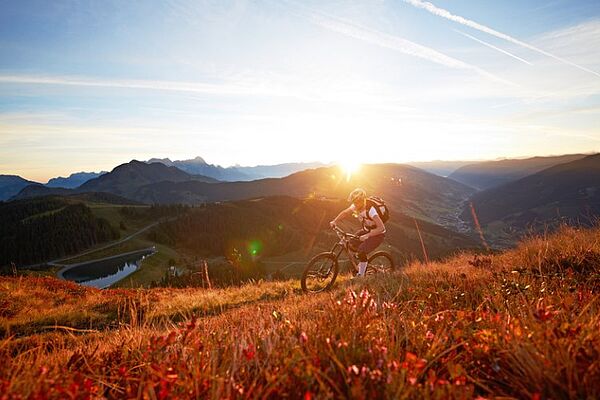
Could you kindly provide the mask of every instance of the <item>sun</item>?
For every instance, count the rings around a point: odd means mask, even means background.
[[[347,160],[349,161],[340,161],[338,164],[342,170],[343,170],[346,176],[346,180],[349,181],[353,175],[357,173],[360,169],[361,165],[360,163],[352,160]]]

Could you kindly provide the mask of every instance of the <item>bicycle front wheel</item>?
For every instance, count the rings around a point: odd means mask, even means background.
[[[317,293],[330,289],[333,285],[338,274],[338,265],[337,258],[331,253],[327,252],[319,254],[309,261],[302,276],[301,283],[302,289],[304,292]]]
[[[382,251],[374,253],[368,260],[367,274],[382,273],[389,273],[393,271],[395,266],[392,257],[389,253]]]

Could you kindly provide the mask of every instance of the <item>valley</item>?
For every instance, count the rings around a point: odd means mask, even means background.
[[[231,251],[245,253],[253,242],[261,244],[260,252],[248,258],[249,268],[257,268],[264,279],[298,277],[307,261],[318,252],[328,250],[336,241],[326,224],[345,206],[345,195],[356,186],[385,198],[393,216],[388,225],[387,239],[382,248],[390,251],[401,265],[426,258],[440,259],[460,251],[510,247],[528,232],[533,232],[532,223],[554,218],[558,209],[563,210],[565,218],[575,218],[579,213],[581,201],[587,201],[585,210],[593,214],[599,212],[594,207],[596,177],[588,174],[598,165],[598,158],[574,156],[488,163],[480,163],[487,174],[497,173],[500,180],[507,180],[507,171],[516,176],[527,176],[483,190],[403,164],[364,165],[350,179],[337,167],[322,167],[300,171],[284,177],[235,182],[224,182],[183,172],[172,165],[132,161],[72,189],[31,186],[23,189],[17,200],[5,203],[3,207],[40,208],[34,204],[48,202],[57,203],[48,210],[23,212],[20,224],[59,216],[68,205],[79,205],[112,230],[114,238],[85,246],[81,250],[39,263],[21,265],[22,271],[37,275],[54,275],[62,267],[113,257],[153,247],[157,250],[155,254],[142,260],[135,272],[112,285],[122,287],[148,287],[164,280],[171,265],[175,266],[179,274],[194,274],[202,260],[208,260],[211,272],[217,276],[231,268]],[[566,191],[558,189],[536,190],[540,200],[520,187],[535,187],[534,181],[547,186],[570,182],[572,187]],[[439,164],[435,167],[476,170],[477,165]],[[482,242],[473,220],[471,203],[479,219],[485,242]],[[528,176],[526,172],[551,163],[557,164]],[[569,200],[564,193],[583,193],[580,200]],[[544,202],[551,190],[564,196]],[[350,220],[345,227],[351,231],[359,228]],[[555,174],[571,174],[557,180]],[[426,254],[421,246],[419,233],[424,242]],[[499,210],[508,214],[500,218]]]

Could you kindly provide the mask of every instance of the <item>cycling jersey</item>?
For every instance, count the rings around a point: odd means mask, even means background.
[[[364,230],[370,231],[376,228],[376,224],[373,219],[378,215],[377,211],[375,207],[371,206],[368,212],[369,218],[367,218],[367,212],[366,208],[361,211],[358,215],[358,218],[362,225]],[[353,212],[356,212],[356,206],[353,204],[350,206]],[[386,233],[385,224],[384,229],[382,233]]]

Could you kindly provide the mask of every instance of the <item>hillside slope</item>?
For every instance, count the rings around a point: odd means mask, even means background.
[[[449,399],[509,397],[514,398],[598,398],[600,394],[600,331],[597,318],[600,311],[600,245],[597,239],[600,231],[565,229],[555,236],[526,241],[513,251],[489,257],[473,258],[467,255],[427,266],[416,264],[395,274],[351,281],[342,276],[331,293],[310,296],[299,293],[297,281],[265,282],[226,289],[96,290],[49,278],[0,278],[0,379],[0,390],[6,398],[36,398],[59,399],[72,397],[213,398],[418,398]]]
[[[271,178],[245,182],[217,182],[211,178],[190,175],[176,168],[157,163],[150,164],[133,161],[115,168],[112,172],[89,181],[76,189],[49,188],[41,185],[31,185],[23,189],[14,199],[37,197],[47,195],[66,195],[89,192],[107,192],[146,204],[182,204],[195,205],[208,202],[230,201],[269,196],[318,197],[345,199],[348,193],[357,186],[363,187],[371,194],[384,197],[393,210],[460,232],[467,231],[459,215],[465,202],[475,190],[453,180],[441,177],[411,166],[399,164],[383,164],[365,165],[349,179],[339,167],[326,167],[306,170],[281,178]]]
[[[49,187],[42,184],[36,183],[32,183],[25,186],[17,193],[8,200],[10,201],[19,200],[30,199],[38,197],[51,196],[66,196],[75,194],[78,192],[74,189],[65,188],[59,187]]]
[[[35,198],[0,204],[0,263],[1,268],[13,262],[20,267],[24,265],[47,261],[70,254],[76,253],[97,244],[113,240],[119,237],[119,232],[104,219],[96,217],[86,205],[60,198]]]
[[[29,185],[36,184],[36,182],[30,181],[15,175],[0,175],[0,201],[7,200],[19,193],[23,188]]]
[[[600,214],[600,154],[555,166],[513,182],[478,193],[471,200],[475,208],[480,224],[490,226],[494,229],[506,227],[505,234],[510,236],[528,229],[542,229],[553,226],[562,221],[591,225]],[[463,215],[466,221],[471,218],[468,210]]]
[[[153,229],[149,237],[157,242],[175,246],[189,254],[193,254],[200,257],[230,255],[235,247],[244,253],[254,242],[257,248],[255,256],[261,259],[294,253],[292,260],[306,263],[316,252],[329,250],[338,239],[327,224],[347,205],[342,201],[311,199],[302,200],[285,196],[281,196],[217,204],[210,204],[200,208],[195,208],[175,221],[165,222]],[[422,249],[414,219],[397,212],[388,223],[385,243],[380,248],[393,252],[397,263],[404,264],[407,260],[424,259]],[[419,219],[418,226],[429,256],[433,259],[453,254],[461,250],[478,248],[479,244],[470,238]],[[357,221],[345,221],[342,225],[352,233],[360,228]],[[287,271],[288,276],[300,276],[302,265]]]
[[[152,163],[150,164],[133,160],[134,161],[117,166],[109,173],[102,174],[96,178],[85,181],[81,186],[71,189],[56,187],[50,187],[39,184],[31,185],[25,187],[16,195],[11,199],[15,200],[52,195],[68,195],[95,192],[104,192],[128,198],[134,200],[133,195],[138,188],[145,185],[167,181],[175,182],[192,181],[217,183],[216,179],[198,175],[191,175],[175,167],[171,167],[158,163]]]
[[[227,201],[270,196],[290,196],[302,198],[309,196],[345,199],[350,191],[356,187],[363,187],[371,194],[384,197],[392,209],[430,222],[449,227],[457,228],[461,222],[458,217],[464,202],[475,190],[457,182],[434,175],[410,166],[399,164],[376,164],[363,166],[360,171],[348,179],[338,167],[327,167],[307,170],[282,178],[263,179],[249,182],[224,182],[213,184],[198,182],[163,182],[140,187],[132,197],[137,200],[148,203],[173,203],[196,204],[204,202]]]
[[[130,162],[116,167],[109,173],[88,181],[78,188],[78,192],[108,192],[130,198],[137,188],[145,185],[164,181],[175,182],[189,181],[191,180],[203,182],[216,182],[217,180],[208,177],[192,175],[185,172],[175,167],[169,167],[159,163],[153,163],[149,164],[134,160]]]
[[[413,162],[406,163],[409,165],[422,169],[426,171],[443,177],[447,177],[460,168],[469,165],[473,164],[473,161],[449,161],[437,160],[435,161]]]
[[[538,172],[556,165],[571,162],[585,157],[585,154],[568,155],[545,157],[536,157],[524,159],[508,159],[504,160],[480,162],[464,166],[451,173],[448,177],[452,179],[478,189],[483,190],[499,186]]]

